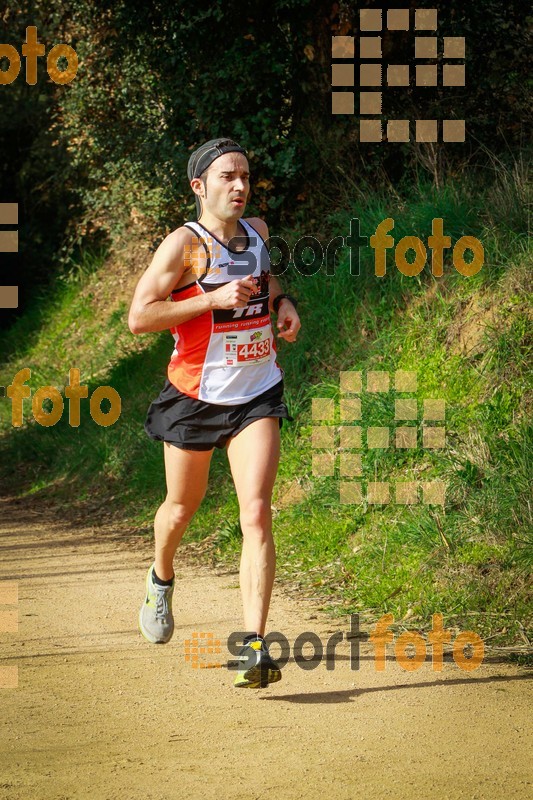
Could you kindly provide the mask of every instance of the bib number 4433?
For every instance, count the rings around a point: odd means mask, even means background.
[[[255,361],[255,360],[263,358],[270,354],[270,339],[265,339],[265,340],[242,344],[237,345],[237,358],[239,362]]]

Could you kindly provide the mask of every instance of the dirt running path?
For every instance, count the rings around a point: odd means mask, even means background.
[[[258,691],[234,690],[231,685],[233,674],[226,669],[193,669],[184,659],[184,642],[195,631],[211,631],[223,641],[240,621],[240,600],[236,574],[218,577],[201,568],[180,567],[174,605],[179,629],[168,646],[151,646],[139,635],[136,619],[152,549],[145,542],[126,538],[109,540],[88,530],[66,529],[19,505],[0,502],[0,579],[18,582],[19,632],[0,633],[0,667],[18,666],[19,688],[0,689],[0,799],[5,800],[195,800],[266,799],[349,800],[356,798],[508,800],[533,797],[531,758],[531,684],[527,669],[501,664],[485,664],[472,674],[460,671],[452,660],[439,675],[427,661],[417,672],[407,672],[391,659],[384,672],[375,672],[372,647],[363,645],[360,671],[350,671],[348,641],[338,645],[336,669],[327,672],[324,663],[308,672],[289,661],[280,684]],[[277,592],[272,602],[271,629],[283,631],[291,642],[302,631],[315,631],[324,641],[340,626],[304,604],[296,603]]]

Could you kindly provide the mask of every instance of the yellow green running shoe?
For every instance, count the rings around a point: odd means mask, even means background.
[[[153,582],[152,576],[154,565],[153,563],[148,571],[146,579],[146,597],[139,614],[139,626],[142,634],[150,643],[166,643],[171,639],[174,629],[174,621],[172,613],[172,598],[175,580],[168,586],[161,586]]]
[[[266,643],[261,639],[257,639],[249,642],[240,650],[236,660],[242,662],[242,668],[238,672],[234,682],[235,688],[249,688],[253,689],[266,687],[270,683],[278,682],[281,678],[281,670],[277,663],[270,656]]]

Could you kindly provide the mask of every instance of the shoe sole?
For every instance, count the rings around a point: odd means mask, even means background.
[[[281,680],[282,675],[280,670],[272,669],[261,669],[260,664],[249,669],[243,676],[244,681],[239,683],[234,684],[235,688],[248,688],[252,689],[259,688],[265,688],[271,683],[275,683]]]

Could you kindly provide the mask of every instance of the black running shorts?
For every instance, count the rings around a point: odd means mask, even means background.
[[[235,436],[254,420],[266,417],[277,417],[282,428],[282,419],[293,420],[283,400],[283,380],[258,396],[243,404],[228,406],[213,404],[192,398],[176,389],[167,378],[161,393],[151,404],[148,410],[144,428],[150,438],[170,443],[182,449],[207,451],[215,447],[224,448],[230,438]]]

